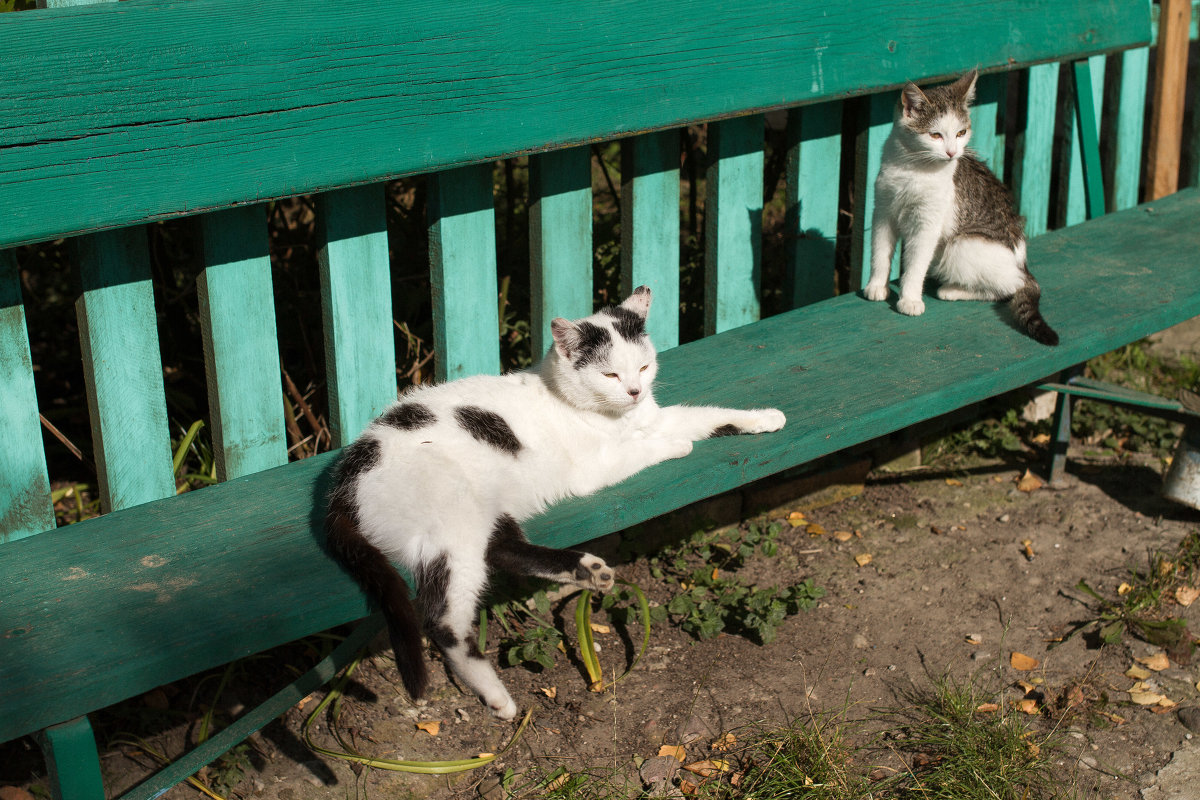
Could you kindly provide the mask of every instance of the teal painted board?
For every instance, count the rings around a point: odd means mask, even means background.
[[[0,246],[381,180],[800,104],[892,89],[909,79],[945,79],[968,63],[992,70],[1143,45],[1149,41],[1149,21],[1144,3],[1042,0],[962,0],[955,13],[971,22],[971,36],[947,36],[944,4],[936,0],[875,0],[833,4],[820,0],[769,0],[751,5],[699,0],[681,14],[676,3],[653,0],[516,0],[488,6],[427,0],[398,3],[344,0],[333,15],[321,4],[268,0],[247,4],[239,0],[132,0],[108,5],[0,14],[0,51],[5,55],[6,79],[0,87]]]
[[[579,318],[593,313],[592,284],[592,204],[590,147],[576,147],[536,155],[530,158],[529,200],[533,354],[536,359],[544,354],[552,343],[550,323],[554,317]]]
[[[566,501],[525,525],[533,540],[552,545],[576,544],[962,406],[1060,372],[1064,368],[1200,313],[1200,283],[1195,281],[1195,220],[1200,212],[1200,190],[1189,189],[1154,203],[1030,240],[1030,259],[1042,284],[1044,311],[1064,336],[1060,347],[1043,347],[1003,321],[992,303],[928,301],[925,315],[911,318],[850,293],[663,352],[656,394],[663,403],[779,406],[788,416],[787,428],[775,435],[725,437],[699,442],[689,457],[658,465],[590,498]],[[188,674],[367,614],[367,604],[357,586],[322,552],[320,531],[333,454],[324,454],[215,486],[9,543],[0,559],[0,582],[5,588],[6,637],[0,637],[0,742]]]
[[[175,490],[157,327],[145,228],[139,226],[79,237],[74,241],[83,291],[76,305],[103,510],[119,509],[173,495]]]
[[[104,800],[105,794],[95,736],[86,715],[41,730],[36,737],[47,763],[50,781],[56,800]]]
[[[484,163],[433,174],[429,178],[428,221],[430,228],[430,252],[436,362],[435,372],[438,380],[450,380],[474,374],[499,372],[499,314],[491,163]]]
[[[1105,214],[1105,195],[1100,163],[1099,140],[1100,109],[1092,102],[1094,97],[1103,96],[1103,76],[1100,80],[1099,92],[1089,91],[1095,78],[1092,62],[1086,59],[1075,62],[1073,68],[1076,103],[1076,129],[1082,168],[1082,186],[1085,197],[1087,218],[1091,219]]]
[[[334,191],[318,196],[319,249],[317,258],[321,284],[325,358],[333,446],[340,447],[350,442],[397,397],[396,359],[384,188],[377,184]]]
[[[1139,199],[1146,96],[1149,73],[1149,48],[1136,48],[1122,54],[1118,99],[1115,158],[1112,192],[1114,210],[1123,210],[1137,205]]]
[[[13,250],[0,250],[0,430],[5,431],[0,449],[0,474],[5,478],[0,484],[0,544],[55,528],[55,521],[38,412],[38,404],[19,274]]]
[[[656,348],[662,352],[679,344],[680,273],[680,133],[676,130],[667,130],[630,138],[621,142],[621,292],[627,296],[636,287],[647,284],[652,290],[654,312],[647,319],[647,331]]]
[[[1073,105],[1074,112],[1070,117],[1069,179],[1066,184],[1064,224],[1070,226],[1089,218],[1088,191],[1085,181],[1081,147],[1081,135],[1078,109],[1091,99],[1095,120],[1091,127],[1098,131],[1102,106],[1105,66],[1105,59],[1101,56],[1090,58],[1090,93],[1085,92],[1077,71],[1072,72],[1075,101]]]
[[[997,127],[1005,94],[1006,75],[980,75],[976,88],[976,99],[971,111],[972,123],[972,134],[970,146],[1002,181],[1005,173],[1004,155],[1005,149],[1005,138],[1002,130]]]
[[[202,215],[205,268],[197,280],[197,285],[209,402],[209,417],[212,428],[218,480],[225,480],[287,463],[287,449],[284,418],[280,397],[282,390],[266,213],[263,205],[250,205]]]
[[[898,93],[889,92],[871,96],[862,105],[856,133],[855,177],[855,195],[862,214],[856,212],[852,227],[850,271],[851,290],[859,290],[866,284],[870,274],[871,263],[871,227],[875,206],[874,183],[880,169],[884,144],[893,126],[893,114],[898,98]],[[891,267],[892,279],[899,277],[901,246],[894,251]]]
[[[708,167],[706,176],[705,335],[717,333],[756,321],[760,314],[759,293],[760,289],[765,121],[761,114],[709,124],[708,132]]]
[[[839,100],[789,110],[787,124],[788,146],[787,157],[785,231],[788,243],[784,295],[788,308],[795,308],[835,296],[835,258],[839,204],[843,103]]]
[[[1028,70],[1027,97],[1026,106],[1027,120],[1016,158],[1015,192],[1020,212],[1026,221],[1026,236],[1033,237],[1042,234],[1048,229],[1049,224],[1051,176],[1053,163],[1055,116],[1051,111],[1057,107],[1059,64],[1053,63],[1034,66]]]

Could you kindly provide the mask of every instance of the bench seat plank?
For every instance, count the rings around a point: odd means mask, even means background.
[[[1200,190],[1192,189],[1144,206],[1040,237],[1030,242],[1030,264],[1044,287],[1043,309],[1064,340],[1058,348],[1042,347],[1006,323],[1007,313],[985,303],[928,301],[926,315],[915,319],[849,294],[670,350],[661,356],[660,402],[690,401],[780,407],[789,415],[786,432],[752,437],[727,437],[701,442],[687,459],[658,465],[592,497],[568,500],[527,525],[531,538],[557,547],[621,528],[1046,376],[1200,313],[1200,282],[1195,279],[1195,220],[1200,218]],[[318,540],[330,454],[326,454],[174,498],[170,503],[150,504],[6,544],[0,576],[0,741],[146,690],[156,685],[368,613],[367,604],[351,580],[321,552]]]
[[[751,5],[699,0],[680,15],[677,4],[642,0],[577,0],[572,3],[512,0],[498,13],[480,14],[476,5],[417,0],[403,3],[345,0],[332,15],[324,6],[280,0],[134,1],[77,8],[47,9],[0,15],[0,47],[7,68],[0,101],[0,247],[261,200],[353,185],[614,137],[894,88],[914,75],[949,77],[967,63],[989,70],[1110,52],[1150,41],[1146,7],[1127,2],[1059,3],[1054,0],[962,0],[954,13],[971,21],[972,36],[947,37],[942,0],[872,0],[833,4],[820,0],[771,0]]]

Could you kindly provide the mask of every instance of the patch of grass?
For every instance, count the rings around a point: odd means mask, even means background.
[[[884,712],[898,721],[882,738],[882,743],[904,763],[904,769],[876,783],[876,795],[903,800],[1051,800],[1072,795],[1056,781],[1053,768],[1060,746],[1052,734],[1043,734],[1025,726],[1015,715],[998,712],[981,713],[976,710],[992,697],[972,684],[960,684],[949,678],[936,679],[930,689],[909,694],[909,707]]]

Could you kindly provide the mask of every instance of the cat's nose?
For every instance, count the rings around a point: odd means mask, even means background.
[[[628,387],[627,392],[631,397],[636,398],[639,396],[641,391],[640,388],[635,386],[636,387]]]

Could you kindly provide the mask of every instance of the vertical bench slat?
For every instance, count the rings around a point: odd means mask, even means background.
[[[27,326],[23,307],[19,273],[13,251],[0,249],[0,430],[4,431],[0,455],[0,474],[5,477],[0,483],[0,543],[21,538],[55,528],[55,520],[39,420],[37,400]]]
[[[1057,107],[1059,64],[1053,63],[1034,66],[1027,71],[1027,121],[1017,157],[1015,183],[1020,213],[1026,218],[1026,235],[1032,237],[1044,233],[1048,227],[1050,202],[1050,180],[1053,162],[1054,114],[1046,112]]]
[[[496,374],[500,371],[498,293],[491,162],[435,173],[429,177],[428,217],[430,228],[430,249],[436,359],[436,374],[439,380],[450,380],[478,373]]]
[[[1101,216],[1105,213],[1105,199],[1099,152],[1099,136],[1100,110],[1092,101],[1098,102],[1103,92],[1103,78],[1100,78],[1099,91],[1089,91],[1095,84],[1094,67],[1098,64],[1093,60],[1080,60],[1074,64],[1074,78],[1076,97],[1076,129],[1079,140],[1083,190],[1086,202],[1086,214],[1089,219]],[[1102,67],[1104,63],[1102,58],[1098,63]]]
[[[873,95],[864,102],[856,133],[855,174],[854,185],[857,211],[852,227],[850,281],[852,290],[861,289],[869,279],[871,255],[870,234],[875,205],[874,192],[874,181],[880,170],[884,143],[892,128],[893,113],[897,98],[894,92]],[[899,276],[900,248],[896,247],[891,267],[891,275],[893,279]]]
[[[68,800],[103,800],[106,796],[93,732],[87,715],[40,730],[36,737],[47,763],[53,797]]]
[[[197,281],[197,286],[212,430],[218,479],[224,481],[283,464],[288,460],[281,400],[278,345],[265,207],[259,203],[202,215],[205,267]]]
[[[788,143],[786,188],[787,196],[786,227],[787,245],[785,283],[785,301],[790,309],[832,297],[835,290],[835,261],[840,179],[843,103],[839,100],[789,110],[787,126]]]
[[[709,165],[707,173],[705,218],[706,236],[705,335],[717,333],[756,321],[760,315],[759,290],[760,276],[765,123],[762,115],[757,114],[710,124],[708,130]]]
[[[971,147],[1002,181],[1005,175],[1005,138],[1002,131],[998,130],[997,123],[1005,95],[1006,75],[983,75],[977,80],[976,99],[972,109],[972,130]]]
[[[76,303],[103,510],[111,511],[170,496],[175,492],[157,326],[145,228],[137,226],[78,237],[75,241],[83,293]]]
[[[1080,128],[1076,113],[1069,116],[1070,136],[1070,150],[1069,177],[1064,224],[1068,226],[1084,221],[1088,216],[1087,188],[1085,184],[1081,148]],[[1094,56],[1089,59],[1091,98],[1095,115],[1094,128],[1098,130],[1102,104],[1106,60],[1104,56]],[[1076,109],[1081,102],[1085,103],[1089,100],[1085,95],[1085,88],[1077,80],[1074,84],[1076,95]],[[1078,72],[1073,77],[1078,78]]]
[[[661,351],[679,344],[680,262],[680,160],[679,131],[672,129],[625,139],[621,144],[621,290],[624,297],[640,284],[650,286],[653,292],[655,311],[647,318],[647,331],[656,348]]]
[[[317,260],[320,274],[325,355],[332,445],[339,448],[350,442],[397,397],[395,341],[393,329],[391,282],[384,192],[379,184],[330,191],[318,197],[319,250]]]
[[[1115,160],[1113,175],[1112,197],[1114,210],[1122,210],[1138,205],[1141,174],[1141,164],[1144,129],[1144,115],[1149,69],[1149,48],[1139,48],[1122,53],[1121,58],[1121,72],[1118,99]]]
[[[550,322],[555,317],[577,318],[590,315],[593,311],[592,284],[592,204],[590,147],[580,146],[532,156],[530,160],[529,202],[532,314],[531,322],[533,354],[535,360],[544,354],[552,341]]]

